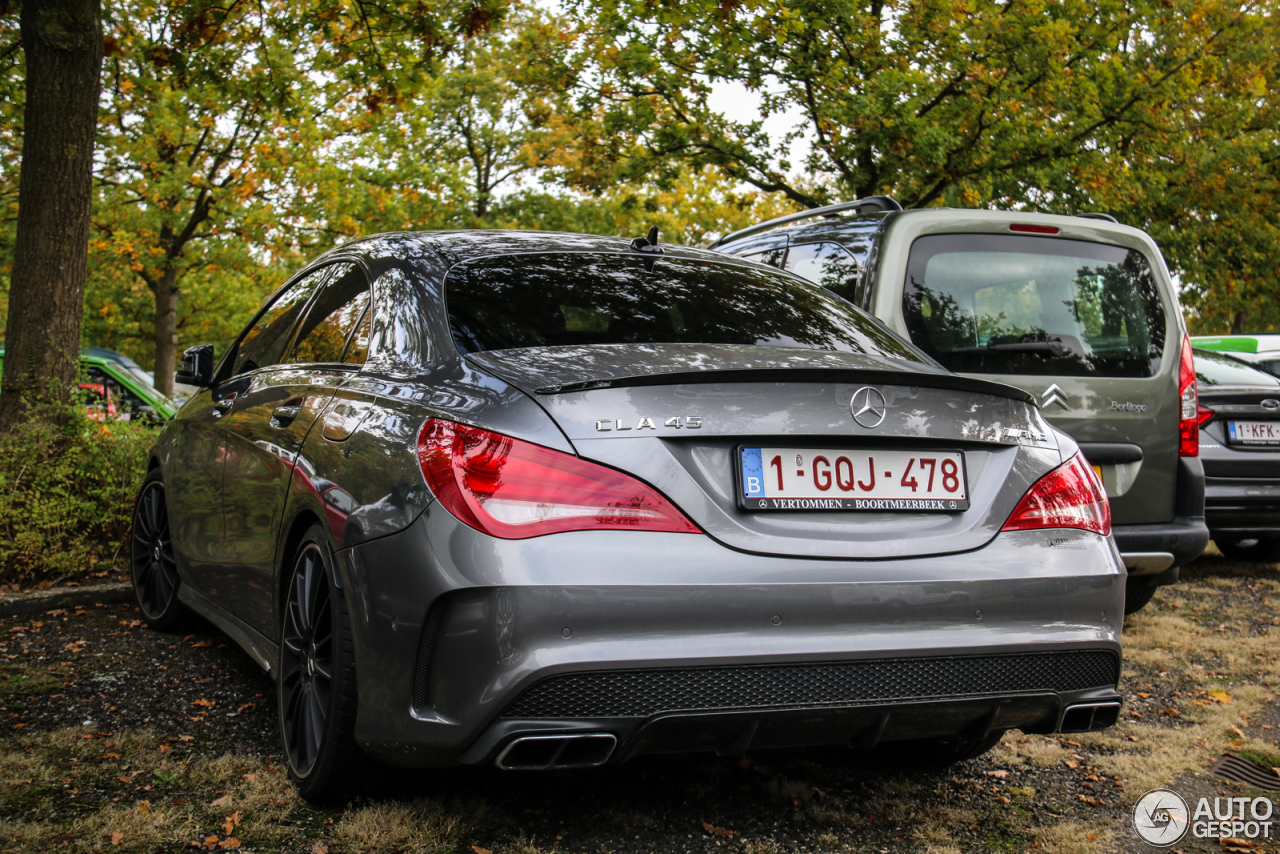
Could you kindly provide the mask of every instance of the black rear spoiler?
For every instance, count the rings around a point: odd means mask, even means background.
[[[599,389],[646,386],[746,382],[788,382],[809,383],[838,381],[880,385],[917,386],[993,395],[1021,401],[1039,408],[1038,400],[1031,394],[1012,385],[953,374],[910,373],[897,371],[787,368],[752,368],[744,369],[663,372],[651,374],[583,380],[538,387],[535,393],[547,395]]]

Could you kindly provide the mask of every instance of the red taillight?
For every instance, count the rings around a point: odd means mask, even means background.
[[[1009,227],[1011,231],[1017,232],[1039,234],[1059,234],[1059,228],[1051,226],[1026,224],[1011,224]]]
[[[1107,536],[1112,528],[1109,504],[1102,486],[1094,472],[1078,452],[1071,459],[1040,479],[1022,498],[1001,530],[1012,531],[1059,528],[1079,528]]]
[[[1198,416],[1198,399],[1192,349],[1188,336],[1183,335],[1178,382],[1180,405],[1179,436],[1179,457],[1198,457],[1199,439],[1199,426],[1201,422]]]
[[[698,533],[698,529],[674,505],[647,485],[627,475],[559,451],[478,428],[434,418],[426,421],[419,435],[418,452],[421,468],[431,490],[448,510],[467,525],[497,538],[518,539],[574,530],[613,529]]]
[[[1205,406],[1198,406],[1197,422],[1198,426],[1202,428],[1211,419],[1216,416],[1217,412]]]

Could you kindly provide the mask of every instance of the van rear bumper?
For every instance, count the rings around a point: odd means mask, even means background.
[[[1203,552],[1209,542],[1209,531],[1205,517],[1201,516],[1176,517],[1169,523],[1113,526],[1113,535],[1125,564],[1132,576],[1156,575],[1172,567],[1181,566],[1193,560]]]

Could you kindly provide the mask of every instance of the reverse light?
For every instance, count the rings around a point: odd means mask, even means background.
[[[1012,531],[1058,528],[1079,528],[1106,536],[1111,531],[1111,514],[1105,492],[1095,473],[1078,452],[1072,458],[1037,481],[1022,498],[1001,530]]]
[[[520,539],[567,531],[609,529],[695,533],[700,530],[651,486],[620,472],[540,445],[463,424],[433,418],[426,421],[419,435],[418,454],[423,474],[436,497],[455,517],[481,532],[505,539]]]
[[[1189,337],[1183,335],[1178,382],[1180,405],[1179,434],[1179,457],[1198,457],[1200,418],[1193,355]]]

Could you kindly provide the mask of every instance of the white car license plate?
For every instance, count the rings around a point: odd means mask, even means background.
[[[739,447],[739,506],[751,510],[854,510],[873,511],[896,510],[949,512],[969,509],[964,457],[960,452],[751,447]]]
[[[1280,421],[1227,421],[1228,438],[1232,443],[1241,444],[1272,445],[1280,445]]]

